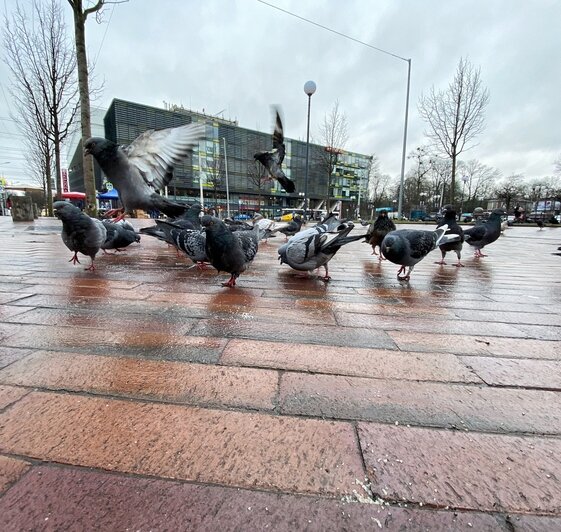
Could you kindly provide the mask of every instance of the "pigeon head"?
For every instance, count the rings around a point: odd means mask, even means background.
[[[221,221],[219,219],[209,215],[204,215],[201,219],[201,224],[205,229],[210,230],[215,230],[221,225]]]
[[[114,151],[117,147],[117,145],[111,141],[101,137],[92,137],[87,140],[84,144],[84,153],[87,155],[91,155],[97,158],[101,155],[105,153]]]
[[[403,242],[401,238],[395,236],[390,233],[384,237],[382,244],[382,251],[385,256],[391,255],[395,256],[401,254],[403,251]]]
[[[386,210],[382,210],[381,212],[380,210],[379,216],[383,218],[386,217],[387,217],[387,212]]]
[[[80,212],[80,209],[71,203],[67,201],[57,201],[53,203],[54,214],[57,218],[62,219],[72,213],[77,211]]]

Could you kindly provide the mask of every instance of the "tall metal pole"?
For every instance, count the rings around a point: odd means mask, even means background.
[[[227,209],[227,217],[230,218],[230,205],[229,186],[228,167],[227,154],[226,145],[226,141],[225,137],[222,137],[224,149],[225,166],[226,186]]]
[[[199,177],[200,197],[200,203],[202,208],[204,209],[204,199],[203,192],[202,175],[201,158],[200,151],[200,147],[199,149],[198,157],[199,163]]]
[[[308,186],[309,164],[309,143],[310,121],[311,97],[316,91],[316,84],[312,81],[307,81],[304,86],[304,91],[308,96],[307,124],[306,152],[305,174],[304,193],[304,221],[307,221],[308,209]]]
[[[407,86],[406,97],[405,117],[404,126],[403,146],[402,151],[401,172],[399,196],[398,201],[398,218],[402,218],[403,200],[404,177],[405,173],[406,148],[407,142],[408,117],[409,103],[410,89],[411,67],[411,59],[406,59],[408,66]]]

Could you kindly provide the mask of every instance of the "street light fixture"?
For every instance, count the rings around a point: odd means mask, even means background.
[[[315,82],[310,80],[305,83],[304,87],[304,91],[308,97],[307,124],[306,151],[305,175],[304,194],[304,220],[307,221],[308,207],[308,184],[309,162],[309,141],[310,119],[311,97],[316,91],[316,86]]]

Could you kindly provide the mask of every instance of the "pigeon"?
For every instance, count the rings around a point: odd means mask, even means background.
[[[285,235],[285,241],[287,242],[289,236],[293,236],[300,231],[303,222],[300,216],[296,215],[289,223],[288,221],[288,225],[277,230]]]
[[[136,209],[151,210],[158,210],[171,217],[182,215],[189,206],[168,199],[155,192],[164,188],[172,180],[174,167],[179,164],[205,135],[205,125],[197,123],[167,129],[146,131],[139,136],[128,146],[122,147],[109,140],[99,137],[89,138],[84,145],[85,153],[93,156],[109,180],[118,191],[120,199],[124,207],[124,212],[118,219]]]
[[[212,266],[220,272],[224,271],[230,273],[231,277],[223,286],[234,287],[240,274],[246,270],[255,257],[258,250],[259,235],[259,226],[257,225],[250,231],[230,231],[224,222],[210,215],[206,215],[201,218],[201,223],[206,232],[206,254]]]
[[[375,221],[370,226],[367,232],[365,241],[371,245],[373,250],[373,255],[377,255],[376,250],[376,246],[381,247],[380,246],[383,239],[389,232],[397,230],[395,224],[388,216],[386,210],[382,210]],[[385,260],[380,252],[379,260]]]
[[[543,230],[544,224],[543,220],[537,220],[536,223],[539,228],[540,231]]]
[[[494,209],[491,213],[487,221],[483,224],[472,227],[464,231],[464,237],[466,242],[475,248],[475,258],[481,258],[487,256],[482,253],[481,249],[497,240],[499,238],[501,231],[501,217],[505,212],[501,209]]]
[[[446,233],[447,236],[454,234],[459,236],[458,240],[440,244],[440,250],[443,258],[435,264],[445,265],[445,256],[448,251],[455,251],[458,261],[454,266],[459,267],[465,266],[461,262],[461,252],[464,240],[464,235],[463,230],[457,223],[456,219],[457,213],[452,205],[445,205],[442,209],[444,216],[437,225],[437,228],[447,224],[448,230]]]
[[[94,260],[95,256],[105,241],[107,232],[105,227],[101,221],[90,217],[81,211],[80,209],[69,202],[63,201],[55,201],[53,204],[54,215],[62,221],[62,231],[61,236],[64,243],[74,254],[69,262],[81,264],[76,253],[81,253],[91,258],[91,264],[86,270],[95,271]]]
[[[106,254],[108,249],[115,249],[116,252],[121,251],[126,247],[135,242],[140,242],[140,236],[127,221],[126,225],[119,223],[114,223],[109,220],[103,220],[102,222],[106,230],[106,237],[104,242],[101,246],[101,248]]]
[[[325,275],[319,278],[325,281],[329,281],[328,263],[343,245],[365,238],[365,234],[350,237],[348,235],[355,225],[351,223],[342,223],[335,216],[331,216],[319,224],[309,229],[300,232],[290,238],[287,243],[278,248],[278,252],[280,263],[285,263],[295,270],[309,272],[323,266],[325,270]]]
[[[459,239],[458,235],[444,236],[449,226],[443,225],[434,231],[430,231],[407,229],[403,229],[390,232],[384,238],[381,244],[380,248],[385,258],[396,264],[401,265],[397,275],[397,279],[408,281],[415,265],[419,262],[430,252],[440,245],[450,241],[454,241]],[[406,275],[400,277],[400,274],[405,272],[405,267],[409,268]]]
[[[258,153],[254,155],[254,159],[260,162],[268,171],[271,177],[277,180],[287,193],[291,193],[295,191],[295,183],[287,177],[282,170],[281,166],[285,155],[285,150],[282,121],[278,109],[276,109],[276,115],[275,128],[273,134],[273,146],[272,150]]]
[[[198,268],[202,269],[205,263],[209,262],[206,252],[206,233],[201,229],[186,229],[182,227],[174,222],[162,220],[158,220],[154,226],[141,229],[142,233],[162,240],[173,246],[179,251],[181,251],[196,264]]]
[[[140,229],[140,232],[157,238],[164,241],[173,246],[177,247],[174,238],[170,234],[170,228],[181,229],[201,230],[200,215],[202,208],[199,203],[195,203],[181,216],[174,218],[169,218],[165,220],[155,220],[156,225],[143,228]]]

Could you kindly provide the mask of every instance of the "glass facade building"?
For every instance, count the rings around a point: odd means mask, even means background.
[[[275,180],[268,178],[261,165],[254,160],[254,153],[272,149],[272,132],[261,132],[240,127],[236,122],[174,106],[162,109],[122,100],[114,99],[104,117],[105,137],[119,144],[129,144],[145,130],[175,127],[195,122],[206,122],[206,138],[199,142],[199,146],[174,170],[174,177],[167,188],[168,197],[183,201],[199,201],[202,187],[205,206],[226,210],[226,177],[228,181],[231,213],[261,210],[265,216],[278,216],[283,208],[297,208],[302,206],[305,182],[306,142],[285,138],[286,153],[283,163],[283,172],[296,183],[296,191],[288,195]],[[328,170],[325,147],[310,143],[309,159],[308,192],[311,208],[325,208],[327,197],[329,208],[338,200],[342,201],[342,214],[347,216],[356,209],[359,198],[364,202],[367,196],[368,168],[371,160],[370,156],[337,149],[337,160],[328,179]],[[84,189],[80,157],[78,151],[72,161],[69,173],[72,190],[80,191]],[[100,190],[104,189],[103,175],[96,167],[96,187]]]

